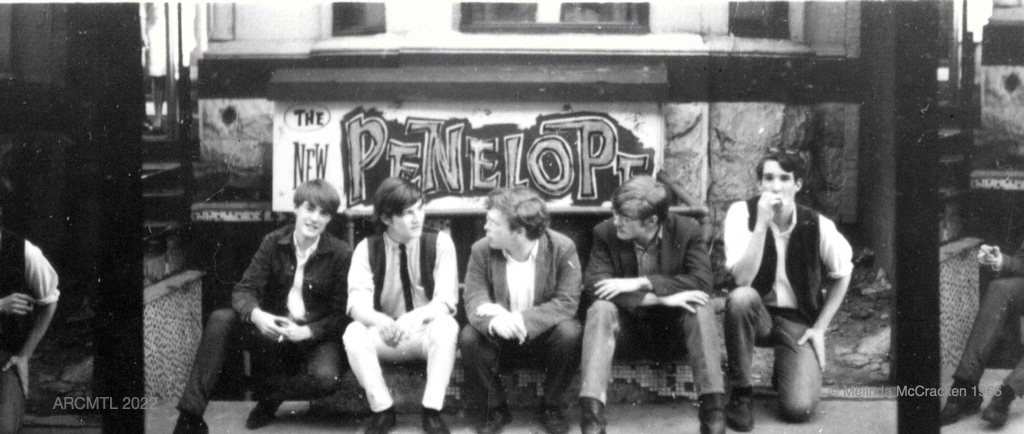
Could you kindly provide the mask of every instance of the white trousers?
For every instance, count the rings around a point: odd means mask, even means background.
[[[393,400],[384,379],[380,362],[405,362],[415,360],[427,360],[427,379],[422,400],[422,407],[441,411],[454,364],[459,330],[456,320],[450,316],[440,316],[428,323],[415,328],[393,348],[383,342],[378,327],[368,327],[354,320],[347,328],[343,336],[344,345],[352,371],[365,391],[371,410],[378,413],[393,406]]]

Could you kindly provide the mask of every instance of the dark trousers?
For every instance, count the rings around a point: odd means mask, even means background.
[[[494,408],[507,402],[499,376],[501,372],[520,367],[542,368],[546,375],[543,386],[545,396],[543,401],[545,406],[558,407],[566,405],[568,388],[579,365],[582,328],[578,320],[564,320],[538,336],[531,337],[521,344],[514,340],[506,340],[496,336],[483,334],[471,325],[464,326],[460,334],[459,343],[465,375],[466,397],[463,398],[469,407],[479,408],[484,402],[488,408]]]
[[[698,394],[724,393],[724,382],[721,368],[720,343],[716,336],[714,310],[709,306],[696,306],[697,313],[690,313],[682,308],[654,307],[643,307],[631,314],[620,309],[610,301],[596,300],[588,309],[582,351],[582,383],[580,396],[593,398],[605,403],[607,388],[612,376],[612,361],[617,354],[620,358],[636,358],[640,355],[647,355],[659,360],[673,360],[684,354],[688,355],[695,381]]]
[[[309,399],[330,395],[339,388],[341,346],[338,342],[329,340],[314,343],[306,342],[295,343],[288,341],[280,342],[264,335],[252,324],[241,322],[237,313],[232,309],[221,309],[212,313],[203,334],[193,368],[177,408],[195,415],[202,416],[219,378],[226,355],[235,348],[249,349],[255,381],[255,399],[262,401],[280,401],[292,399]]]
[[[731,291],[728,296],[725,329],[726,344],[728,355],[728,379],[733,388],[751,387],[751,368],[754,346],[774,346],[774,367],[773,382],[778,393],[780,414],[783,418],[794,421],[807,421],[813,416],[819,401],[822,379],[820,367],[810,341],[800,345],[796,344],[810,326],[785,315],[771,314],[763,304],[759,293],[751,287],[740,287]]]
[[[984,372],[985,366],[997,343],[999,337],[1008,321],[1019,321],[1024,313],[1024,277],[1008,277],[992,280],[980,306],[958,367],[953,376],[954,379],[974,384],[978,384]],[[1010,386],[1019,397],[1024,393],[1024,359],[1022,359],[1005,379],[1004,383]]]
[[[26,409],[26,398],[22,390],[21,380],[18,376],[16,368],[12,367],[5,372],[0,372],[0,434],[12,434],[18,432],[21,427]],[[0,348],[0,368],[15,354]]]

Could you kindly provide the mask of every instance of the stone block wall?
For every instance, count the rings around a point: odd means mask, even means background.
[[[729,204],[757,194],[756,164],[766,154],[779,150],[798,153],[808,164],[808,174],[798,200],[820,211],[837,222],[854,223],[857,216],[857,160],[859,133],[859,104],[827,103],[804,105],[767,102],[737,102],[705,103],[664,104],[666,131],[664,170],[692,196],[705,202],[709,209],[710,239],[716,283],[721,284],[726,278],[722,265],[724,258],[721,248],[722,224]]]

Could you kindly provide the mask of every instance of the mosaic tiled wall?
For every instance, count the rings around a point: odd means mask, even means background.
[[[979,306],[979,267],[976,257],[981,240],[965,239],[943,247],[946,251],[940,264],[940,327],[942,368],[944,372],[955,369],[965,346]]]
[[[166,400],[177,400],[182,393],[193,363],[202,333],[201,315],[202,287],[201,273],[194,273],[195,277],[158,298],[147,303],[144,308],[144,340],[145,384],[146,396]]]

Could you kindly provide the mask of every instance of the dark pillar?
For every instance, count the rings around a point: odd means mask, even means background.
[[[97,186],[90,193],[95,199],[98,236],[97,289],[93,307],[97,313],[94,322],[96,352],[94,376],[95,388],[94,396],[111,398],[114,406],[121,406],[124,397],[144,397],[142,321],[142,217],[139,172],[141,168],[141,131],[144,103],[139,4],[74,4],[69,9],[71,36],[69,87],[84,111],[78,143],[88,151],[82,154],[83,178],[79,182]],[[144,412],[136,410],[114,409],[103,411],[103,432],[144,432]]]
[[[898,350],[894,368],[897,385],[933,390],[940,388],[940,371],[938,227],[939,203],[936,184],[937,160],[933,115],[937,102],[936,68],[939,49],[938,3],[920,2],[864,6],[893,8],[895,28],[893,48],[894,98],[893,111],[884,114],[893,116],[896,150],[896,320],[894,336]],[[920,433],[939,433],[939,396],[898,396],[899,424],[901,431]]]

